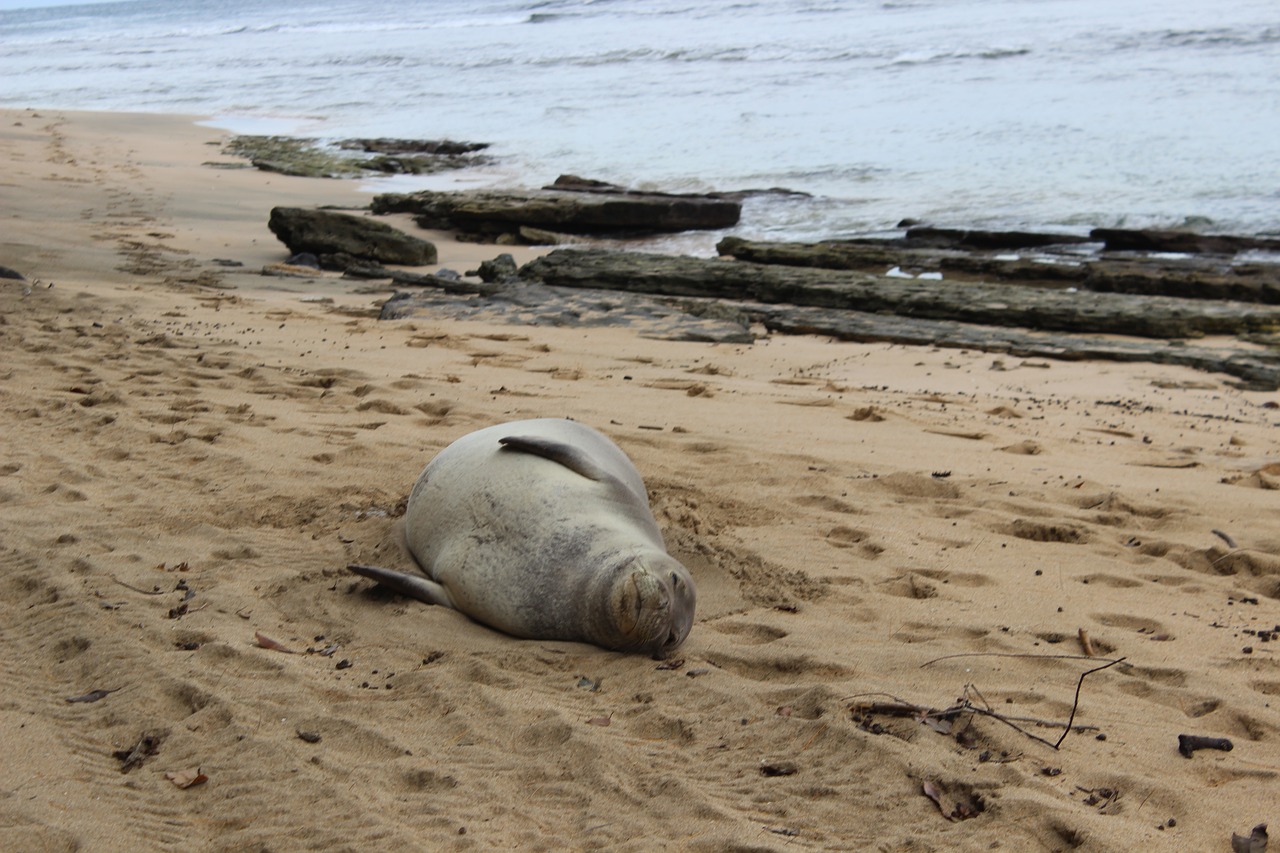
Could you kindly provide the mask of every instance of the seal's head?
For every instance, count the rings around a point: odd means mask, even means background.
[[[648,652],[656,658],[668,658],[688,635],[692,626],[696,602],[696,592],[692,578],[684,566],[666,554],[651,553],[640,555],[627,562],[618,573],[611,591],[611,607],[620,636],[616,648]]]

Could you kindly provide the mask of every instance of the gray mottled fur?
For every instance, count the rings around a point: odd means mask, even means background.
[[[421,599],[455,608],[490,626],[519,637],[584,641],[611,648],[667,653],[682,641],[692,621],[695,592],[687,570],[666,553],[661,534],[650,510],[643,481],[626,455],[609,439],[589,427],[568,420],[540,419],[497,425],[461,437],[433,459],[419,477],[409,497],[404,526],[406,545],[430,580],[379,570],[358,571]],[[622,579],[637,572],[659,578],[667,591],[651,593],[669,599],[671,624],[660,640],[638,641],[620,634],[616,589]]]

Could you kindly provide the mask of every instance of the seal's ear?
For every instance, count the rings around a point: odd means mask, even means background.
[[[528,436],[507,436],[499,439],[499,443],[508,450],[536,455],[557,463],[589,479],[604,482],[610,482],[616,479],[602,468],[580,449],[571,445],[544,438]]]

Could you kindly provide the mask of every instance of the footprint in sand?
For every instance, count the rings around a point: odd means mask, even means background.
[[[793,499],[796,504],[803,507],[810,507],[841,514],[862,514],[863,511],[844,501],[828,495],[804,495]]]
[[[962,493],[958,486],[941,478],[906,472],[896,472],[870,481],[873,488],[887,491],[902,498],[913,499],[931,499],[954,500],[960,498]]]
[[[1029,541],[1048,543],[1081,544],[1089,543],[1091,535],[1085,528],[1067,521],[1048,522],[1019,518],[1005,525],[997,526],[994,531]]]
[[[1000,448],[999,451],[1016,455],[1027,455],[1031,456],[1043,454],[1043,447],[1037,442],[1030,440],[1027,440]]]
[[[389,400],[381,399],[374,399],[361,402],[355,407],[357,412],[367,412],[371,411],[381,414],[393,415],[400,416],[410,414],[409,410]]]
[[[715,662],[720,668],[741,677],[755,681],[768,682],[818,678],[829,679],[849,677],[856,673],[852,668],[836,663],[818,660],[809,655],[789,655],[766,657],[757,653],[750,657],[718,656]]]
[[[733,637],[737,644],[760,645],[773,642],[787,636],[787,631],[772,626],[757,623],[727,622],[720,621],[709,623],[708,627],[720,633]]]
[[[1103,613],[1099,614],[1092,614],[1091,618],[1103,626],[1122,629],[1152,636],[1170,638],[1166,628],[1159,622],[1155,620],[1123,614],[1111,613]]]
[[[885,552],[885,547],[871,541],[871,534],[862,530],[846,526],[837,526],[827,533],[825,540],[830,546],[842,549],[857,548],[864,558],[875,559]]]

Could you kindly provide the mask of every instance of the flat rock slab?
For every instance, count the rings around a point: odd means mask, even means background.
[[[1045,287],[1073,287],[1093,291],[1280,304],[1280,264],[1241,263],[1219,257],[1206,257],[1097,256],[1039,250],[1048,246],[1062,249],[1062,243],[1037,243],[1015,232],[1008,240],[989,242],[1019,244],[1016,251],[990,251],[989,247],[977,248],[961,239],[914,240],[910,231],[905,238],[840,240],[811,243],[754,241],[727,236],[716,246],[720,253],[743,261],[784,266],[882,272],[894,267],[914,273],[941,272],[951,279],[1014,283]]]
[[[708,196],[631,192],[587,192],[548,189],[528,192],[490,191],[458,192],[424,192],[376,195],[372,205],[374,214],[411,213],[421,227],[496,236],[505,234],[518,235],[522,227],[567,234],[629,236],[731,227],[739,221],[742,205],[736,200]]]
[[[857,272],[595,250],[559,249],[520,268],[520,278],[553,286],[600,288],[683,297],[703,297],[897,315],[906,317],[1048,331],[1111,334],[1162,339],[1269,332],[1280,329],[1280,307],[1234,302],[1040,288],[1016,285],[900,279]]]
[[[419,277],[415,280],[393,279],[399,286],[414,285],[416,290],[398,292],[383,305],[380,319],[388,320],[418,317],[492,321],[533,326],[582,327],[611,327],[632,329],[644,337],[662,340],[749,344],[754,340],[744,313],[710,301],[683,304],[678,300],[665,300],[605,290],[568,289],[516,282],[475,285]]]

